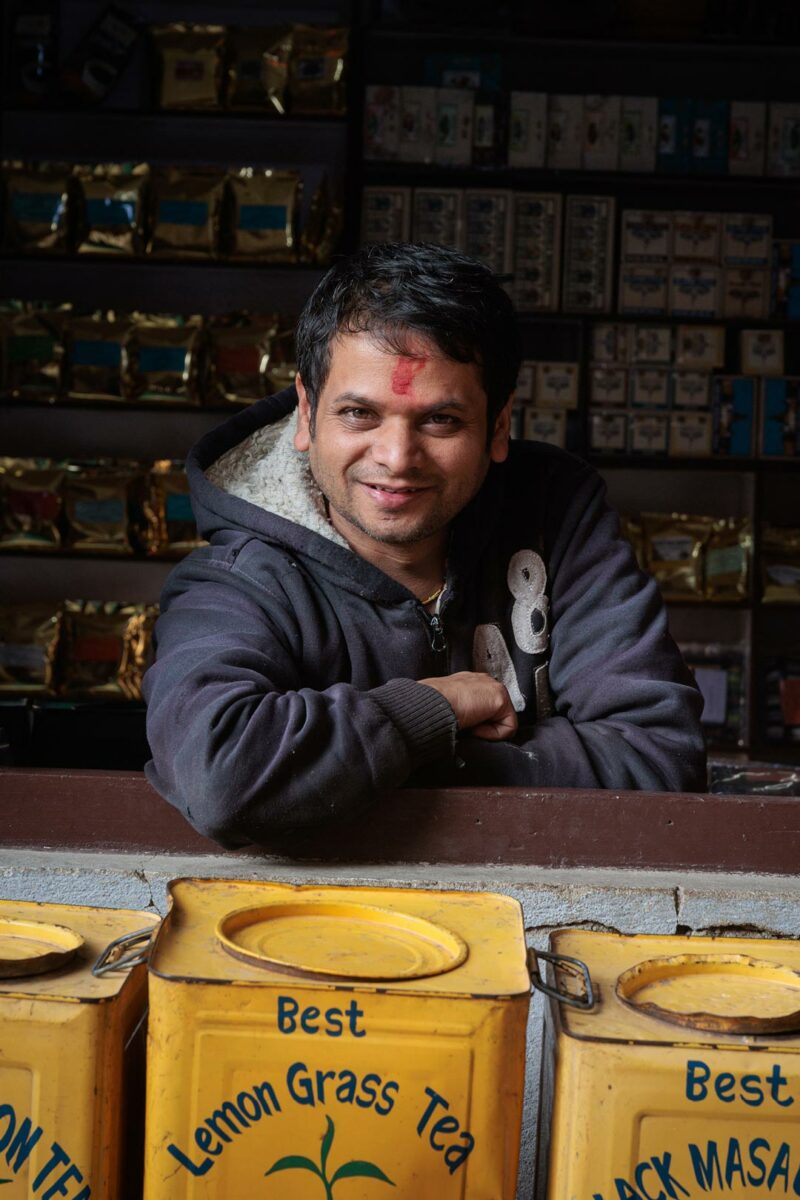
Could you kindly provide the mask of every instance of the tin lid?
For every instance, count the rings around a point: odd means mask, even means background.
[[[790,940],[723,937],[628,935],[565,929],[551,935],[551,948],[559,954],[575,957],[587,965],[598,1000],[595,1010],[587,1012],[557,1004],[559,1022],[567,1036],[594,1041],[621,1041],[633,1043],[704,1045],[758,1038],[760,1044],[774,1034],[784,1052],[800,1053],[800,942]],[[568,991],[575,989],[575,982],[557,971],[557,983]]]
[[[679,1025],[712,1032],[757,1034],[800,1031],[800,972],[779,964],[740,954],[700,954],[695,953],[648,959],[634,965],[619,976],[615,991],[623,1002],[652,1017]]]
[[[0,900],[0,1008],[8,999],[24,997],[39,1002],[103,1002],[113,998],[129,985],[135,972],[117,971],[98,978],[92,974],[92,963],[119,937],[146,926],[158,926],[159,918],[157,913],[37,902]]]
[[[303,900],[244,908],[226,915],[217,925],[217,935],[225,949],[234,956],[254,965],[311,976],[383,981],[427,978],[452,970],[467,959],[467,946],[458,935],[425,918],[361,903]]]
[[[150,957],[150,974],[179,984],[199,981],[244,983],[271,988],[289,981],[296,987],[357,990],[469,997],[529,997],[530,988],[522,912],[518,900],[488,892],[475,893],[426,889],[312,885],[304,886],[254,880],[178,879],[169,884],[170,909]]]
[[[16,978],[41,974],[65,966],[84,945],[84,940],[78,933],[62,925],[42,921],[14,918],[0,914],[0,978]]]

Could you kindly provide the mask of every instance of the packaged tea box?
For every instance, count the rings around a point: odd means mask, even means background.
[[[701,600],[705,597],[704,576],[705,550],[712,532],[713,522],[711,518],[678,513],[668,514],[644,513],[642,517],[647,570],[657,581],[665,599],[690,599]]]
[[[760,564],[761,568],[762,600],[766,603],[800,603],[800,529],[766,524],[762,527]]]
[[[273,339],[278,331],[277,317],[267,316],[250,316],[242,314],[213,318],[209,323],[204,400],[209,405],[232,404],[249,404],[269,394],[272,390],[268,378]]]
[[[752,530],[748,519],[731,517],[714,520],[705,555],[706,598],[715,601],[735,601],[748,599],[749,591],[750,567],[752,556]]]
[[[163,109],[183,110],[214,109],[220,107],[223,76],[223,56],[225,40],[225,28],[219,25],[176,22],[152,26],[150,30],[158,66],[158,106]]]
[[[143,484],[143,472],[137,463],[100,460],[91,464],[75,464],[75,469],[67,474],[63,487],[64,516],[66,527],[66,547],[72,551],[127,556],[133,554],[136,548],[133,533],[139,514]]]
[[[115,4],[108,4],[67,59],[62,70],[62,83],[66,90],[85,103],[96,104],[109,95],[129,61],[140,34],[139,24],[133,15]]]
[[[227,106],[232,109],[245,110],[265,110],[282,115],[286,113],[289,66],[293,43],[293,31],[291,26],[237,28],[227,31]]]
[[[145,536],[148,555],[180,558],[205,542],[198,535],[190,498],[189,485],[183,462],[174,460],[159,460],[153,464],[148,476],[147,492],[144,504],[146,523]]]
[[[65,464],[46,459],[26,458],[0,458],[0,550],[13,551],[23,550],[56,551],[61,547],[62,486],[67,469]]]
[[[22,254],[66,254],[70,248],[70,231],[69,227],[73,187],[70,167],[54,163],[29,164],[11,164],[5,168],[6,190],[5,201],[4,246],[6,250]]]
[[[142,403],[197,404],[200,399],[199,383],[200,357],[203,335],[203,322],[200,316],[185,317],[166,315],[143,315],[135,320],[124,341],[122,357],[122,392],[126,400]]]
[[[0,695],[17,694],[53,694],[55,690],[55,668],[62,614],[50,604],[26,604],[0,605]]]
[[[153,173],[153,183],[150,206],[150,234],[146,249],[149,255],[170,258],[210,258],[218,253],[222,203],[225,190],[225,177],[218,172],[171,167]]]
[[[65,388],[68,399],[79,401],[120,401],[124,399],[122,387],[122,358],[124,342],[132,327],[132,318],[110,312],[99,312],[92,315],[73,318],[70,323],[65,356]]]
[[[346,112],[346,66],[348,46],[348,30],[344,28],[324,28],[297,24],[294,29],[294,41],[289,67],[289,91],[291,111],[295,114],[322,116],[343,116]]]
[[[228,252],[232,258],[260,259],[267,261],[295,261],[297,256],[296,228],[301,182],[297,172],[245,167],[230,175],[231,209],[230,233]]]
[[[76,249],[79,254],[93,254],[135,256],[144,254],[145,242],[146,191],[148,185],[150,169],[146,163],[129,165],[111,164],[78,167],[75,172],[80,191],[76,199]]]
[[[68,315],[68,310],[56,310],[50,313],[31,311],[0,314],[0,342],[2,346],[2,392],[9,398],[50,403],[58,398],[62,385],[62,369],[64,354],[64,330]]]
[[[148,662],[152,631],[157,614],[156,606],[115,602],[68,600],[64,606],[61,652],[59,658],[60,694],[70,697],[134,700],[141,700],[141,681]]]

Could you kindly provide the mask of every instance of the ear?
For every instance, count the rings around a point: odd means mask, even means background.
[[[491,462],[501,463],[506,460],[509,450],[509,445],[511,417],[514,400],[513,392],[508,401],[496,418],[494,429],[489,449]]]
[[[298,374],[295,380],[295,386],[298,394],[297,423],[294,439],[294,446],[296,450],[303,452],[308,451],[311,442],[310,423],[311,413],[309,399],[300,375]]]

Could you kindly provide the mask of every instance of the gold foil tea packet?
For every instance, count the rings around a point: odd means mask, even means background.
[[[138,518],[144,472],[137,464],[127,463],[100,462],[96,464],[75,464],[75,469],[67,474],[63,487],[64,513],[66,524],[66,546],[73,551],[127,556],[133,554],[136,548],[131,534]]]
[[[70,250],[69,228],[73,187],[69,167],[57,164],[41,164],[37,166],[12,165],[6,169],[4,248],[23,254],[30,253],[65,254]]]
[[[144,254],[145,238],[146,191],[151,168],[144,163],[130,166],[116,164],[80,167],[76,169],[76,177],[79,187],[79,195],[76,201],[77,219],[77,251],[81,254],[136,256]]]
[[[296,25],[294,31],[294,42],[289,71],[289,89],[291,109],[293,114],[341,116],[346,114],[346,66],[348,46],[348,30],[344,28],[326,28],[302,25]]]
[[[148,479],[148,490],[145,505],[147,552],[151,555],[180,557],[206,542],[198,535],[190,497],[189,484],[183,463],[175,460],[159,460],[153,464]]]
[[[0,606],[0,694],[53,694],[55,690],[55,670],[61,621],[61,614],[50,605],[26,603]]]
[[[800,528],[779,527],[767,524],[762,528],[761,549],[761,568],[762,598],[765,603],[800,603]]]
[[[711,533],[712,518],[691,516],[684,514],[646,514],[642,514],[647,570],[658,582],[665,599],[704,599],[704,557],[706,545]]]
[[[269,393],[275,393],[293,385],[297,372],[297,368],[295,352],[295,331],[293,325],[287,325],[278,330],[273,336],[271,342],[269,359],[266,370],[266,377]]]
[[[56,551],[61,547],[62,486],[67,466],[44,459],[0,458],[0,550],[14,551],[23,550]]]
[[[3,314],[0,318],[0,337],[2,341],[2,389],[5,396],[30,401],[52,402],[58,398],[62,385],[62,367],[64,355],[63,329],[66,323],[67,313],[25,312],[16,314]]]
[[[159,67],[159,85],[158,104],[162,109],[193,110],[204,110],[220,108],[225,38],[225,29],[222,25],[199,24],[177,22],[151,27],[151,33]]]
[[[267,378],[273,338],[278,328],[274,317],[243,317],[236,320],[229,318],[217,318],[210,323],[206,363],[206,385],[204,397],[206,403],[211,405],[234,404],[249,404],[267,395],[273,390]]]
[[[123,349],[123,393],[126,400],[142,403],[193,405],[199,403],[199,370],[203,331],[202,317],[155,316],[137,318],[126,338]]]
[[[302,261],[321,266],[328,266],[342,235],[343,227],[343,207],[340,199],[334,199],[326,177],[323,177],[311,200],[300,239],[300,256]]]
[[[706,599],[717,601],[734,601],[747,599],[749,592],[750,565],[752,553],[752,533],[749,521],[745,518],[722,518],[714,521],[705,554]]]
[[[270,109],[275,113],[283,115],[286,110],[289,64],[293,42],[293,32],[290,26],[234,29],[228,32],[227,104],[230,109],[255,110]]]
[[[93,601],[66,601],[64,609],[60,664],[60,694],[73,697],[131,700],[141,700],[141,679],[148,663],[152,631],[157,614],[156,606]]]
[[[170,168],[153,173],[150,208],[151,218],[147,253],[157,257],[180,258],[209,258],[218,254],[222,204],[225,190],[225,177],[218,172]]]
[[[69,399],[79,401],[119,401],[123,400],[122,385],[122,358],[124,342],[132,326],[132,320],[127,317],[117,317],[113,314],[98,313],[92,316],[74,318],[70,323],[65,362],[66,389]]]
[[[229,253],[232,258],[258,259],[273,262],[292,261],[296,260],[296,237],[295,232],[301,186],[301,181],[297,172],[268,170],[246,167],[231,175],[230,188],[232,196]]]

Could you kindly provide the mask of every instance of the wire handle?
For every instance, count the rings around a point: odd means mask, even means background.
[[[125,934],[109,943],[99,956],[91,968],[92,973],[96,978],[116,970],[127,970],[147,962],[149,957],[150,943],[154,932],[159,926],[155,926]]]
[[[529,946],[528,951],[528,968],[533,988],[558,1001],[583,1011],[592,1011],[596,1005],[596,995],[587,965],[581,960],[564,955],[535,950]],[[570,976],[580,978],[583,986],[583,995],[575,995],[547,984],[541,976],[538,960],[543,960],[563,969]]]

